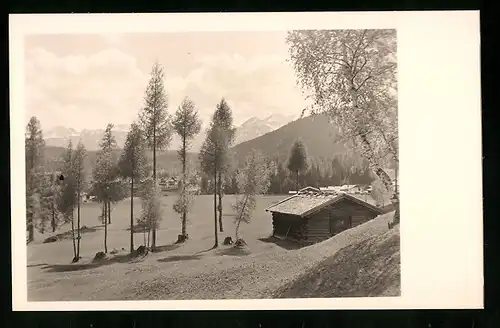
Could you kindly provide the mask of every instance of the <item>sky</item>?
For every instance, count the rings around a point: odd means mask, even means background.
[[[31,35],[25,39],[25,89],[26,123],[31,116],[38,117],[44,130],[59,126],[77,129],[104,129],[108,122],[118,125],[132,123],[143,105],[143,97],[153,63],[157,61],[163,66],[165,73],[165,85],[169,100],[169,112],[173,113],[184,97],[188,96],[194,101],[203,120],[207,122],[221,98],[225,97],[232,109],[236,126],[253,116],[263,118],[271,114],[299,114],[305,105],[304,96],[297,85],[293,69],[288,61],[288,48],[285,42],[286,32],[185,32],[181,33],[100,35]]]

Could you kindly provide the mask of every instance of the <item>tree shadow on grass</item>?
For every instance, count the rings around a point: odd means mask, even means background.
[[[173,243],[175,244],[169,244],[160,246],[156,246],[154,253],[158,253],[167,251],[171,251],[176,249],[182,246],[182,244],[177,244]]]
[[[44,243],[50,243],[60,241],[60,240],[71,239],[73,238],[73,234],[71,230],[70,230],[63,233],[60,233],[47,238],[44,241]],[[97,225],[89,227],[83,225],[80,229],[80,235],[81,235],[94,232],[103,227],[103,225]],[[75,238],[77,234],[77,230],[75,230]]]
[[[45,266],[49,264],[46,263],[41,263],[37,264],[31,264],[27,265],[28,268],[33,267]]]
[[[79,271],[93,269],[103,266],[109,265],[117,263],[131,263],[143,257],[144,256],[137,256],[130,254],[120,254],[116,255],[113,255],[100,260],[90,262],[90,263],[61,264],[47,265],[42,268],[47,272],[66,272]]]
[[[273,236],[271,236],[267,237],[260,238],[257,240],[267,243],[272,243],[284,249],[289,250],[296,250],[305,247],[305,246],[293,241],[284,239],[280,239]]]
[[[174,255],[161,259],[156,260],[159,262],[171,262],[184,261],[195,260],[199,260],[202,256],[198,254],[194,254],[192,255]]]
[[[213,250],[219,248],[217,247],[214,246],[210,247],[204,250],[196,252],[195,255],[197,255],[209,252]]]
[[[236,247],[232,246],[234,247],[230,247],[218,250],[217,253],[218,255],[237,256],[246,256],[251,254],[251,252],[249,249],[242,247]]]
[[[143,225],[139,224],[135,224],[134,226],[133,224],[133,233],[142,233],[147,232],[148,228]],[[131,231],[130,226],[125,229],[127,231]]]

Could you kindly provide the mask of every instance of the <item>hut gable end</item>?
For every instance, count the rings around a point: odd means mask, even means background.
[[[295,195],[270,206],[265,210],[272,213],[273,227],[273,235],[279,237],[283,237],[311,244],[327,239],[343,231],[368,221],[383,213],[381,209],[354,196],[346,194],[337,194],[317,192],[309,192]]]

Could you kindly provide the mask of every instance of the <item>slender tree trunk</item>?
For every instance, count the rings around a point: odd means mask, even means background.
[[[80,242],[81,238],[80,227],[80,211],[81,207],[80,200],[81,195],[80,190],[80,186],[78,186],[77,203],[77,256],[79,259],[80,255]]]
[[[221,194],[223,193],[222,186],[222,173],[223,172],[219,171],[218,176],[218,185],[217,183],[218,189],[218,197],[219,201],[218,206],[218,212],[219,216],[218,218],[219,222],[219,226],[220,232],[224,232],[223,228],[222,215],[222,211],[223,207],[222,202],[223,195]]]
[[[55,232],[56,230],[56,219],[55,206],[53,201],[52,200],[51,206],[52,216],[52,220],[51,224],[52,228],[52,232]]]
[[[77,251],[76,246],[75,235],[74,218],[74,209],[72,209],[71,216],[71,222],[72,236],[73,246],[74,254],[74,258],[75,258],[77,262],[79,259],[77,256]]]
[[[109,202],[108,205],[109,209],[108,214],[108,224],[111,224],[111,211],[112,213],[111,206],[111,202]]]
[[[153,176],[154,188],[158,187],[157,186],[156,181],[156,122],[153,122],[153,172]],[[156,227],[153,227],[152,231],[152,235],[151,250],[154,251],[156,247]],[[156,113],[154,113],[154,117],[156,118]],[[160,218],[154,218],[157,220]],[[148,237],[149,239],[149,234]],[[148,243],[149,245],[149,240]]]
[[[183,136],[182,141],[183,142],[182,149],[183,149],[182,154],[182,171],[183,177],[182,186],[182,190],[181,190],[183,197],[186,197],[186,136]],[[186,237],[187,231],[187,210],[184,205],[182,216],[182,225],[181,234],[185,237]]]
[[[237,242],[240,238],[239,233],[239,229],[241,221],[242,220],[238,220],[236,225],[236,229],[235,236]]]
[[[245,209],[248,199],[248,195],[245,195],[245,201],[243,205],[240,213],[239,218],[237,222],[235,236],[237,242],[240,238],[239,233],[239,229],[243,213]]]
[[[29,162],[32,166],[28,169],[28,173],[26,177],[28,195],[29,193],[32,202],[33,199],[34,187],[34,172],[35,162],[33,152],[33,150],[31,150],[32,154],[31,159]],[[28,226],[27,224],[28,236],[28,243],[32,242],[34,239],[34,217],[32,212],[27,214]]]
[[[33,215],[32,213],[28,213],[28,243],[32,242],[34,239],[34,228],[33,219]]]
[[[105,202],[104,205],[103,217],[104,225],[104,253],[108,254],[106,253],[108,252],[107,245],[107,224],[107,213],[108,209],[107,204],[109,203]]]
[[[130,252],[131,254],[134,250],[134,230],[133,211],[134,192],[133,187],[134,189],[134,179],[132,176],[131,181],[131,195],[130,222]]]
[[[148,227],[147,240],[147,246],[149,250],[150,247],[150,243],[151,229],[152,228]]]
[[[218,246],[218,240],[217,221],[217,171],[215,166],[214,164],[215,169],[214,167],[214,234],[215,242],[213,248],[217,248]]]
[[[299,172],[297,169],[296,174],[296,191],[298,194],[299,188]]]

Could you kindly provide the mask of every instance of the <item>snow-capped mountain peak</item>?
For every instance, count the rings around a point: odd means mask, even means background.
[[[44,138],[48,146],[67,147],[69,139],[76,145],[80,140],[87,150],[97,150],[104,133],[104,129],[84,129],[80,131],[62,126],[57,126],[44,132]],[[273,114],[263,118],[253,117],[248,119],[236,128],[236,136],[234,145],[256,138],[275,130],[289,123],[294,120],[294,116],[290,115]],[[113,127],[113,134],[117,142],[118,147],[122,148],[125,142],[126,137],[131,125],[123,124],[118,124]],[[201,131],[192,142],[192,146],[190,151],[198,152],[206,136],[205,131],[209,126],[209,122],[203,122]],[[180,145],[180,140],[175,134],[169,149],[178,149]]]

